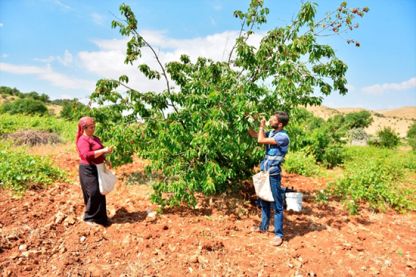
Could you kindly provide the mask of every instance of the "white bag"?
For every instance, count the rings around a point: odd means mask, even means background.
[[[275,201],[273,197],[271,189],[269,176],[269,172],[261,171],[260,172],[252,176],[255,189],[256,195],[263,200],[270,202],[274,202]]]
[[[96,164],[96,165],[98,173],[99,189],[101,194],[105,195],[112,191],[118,178],[114,175],[115,174],[108,169],[107,169],[104,163]]]

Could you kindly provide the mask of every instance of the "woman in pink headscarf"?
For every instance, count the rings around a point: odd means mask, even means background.
[[[80,180],[85,206],[84,221],[88,223],[95,223],[108,227],[110,223],[107,216],[106,207],[106,197],[99,192],[98,175],[96,164],[104,163],[105,159],[105,155],[112,152],[112,147],[104,147],[98,137],[94,136],[95,128],[95,123],[92,117],[83,117],[79,120],[78,127],[78,131],[76,137],[76,144],[80,159],[79,172]]]

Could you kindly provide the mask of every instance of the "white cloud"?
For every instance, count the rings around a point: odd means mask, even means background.
[[[3,72],[21,75],[35,75],[38,79],[47,81],[56,87],[67,89],[74,89],[87,90],[92,91],[95,87],[95,82],[93,81],[75,78],[72,78],[63,74],[54,71],[51,66],[41,67],[37,66],[23,65],[16,65],[5,63],[0,63],[0,71]]]
[[[65,50],[63,57],[58,56],[57,59],[59,62],[65,66],[67,66],[71,64],[73,60],[72,54],[67,50]]]
[[[71,53],[67,50],[66,49],[63,56],[50,56],[46,58],[37,58],[33,59],[36,61],[40,61],[40,62],[49,64],[55,61],[57,61],[63,65],[65,66],[69,66],[73,61],[73,57]]]
[[[356,89],[356,87],[355,86],[351,84],[347,84],[346,87],[347,88],[349,92],[355,91]]]
[[[4,25],[1,21],[0,23],[0,27],[1,29]]]
[[[49,64],[55,61],[56,59],[56,57],[52,56],[50,56],[46,58],[34,58],[34,60],[40,62],[44,63]]]
[[[238,34],[238,31],[228,31],[221,33],[189,39],[176,39],[168,37],[164,32],[146,30],[141,33],[148,43],[150,43],[157,53],[163,65],[171,61],[178,60],[181,54],[185,54],[191,57],[195,61],[197,57],[202,56],[218,61],[224,61],[228,59],[228,55]],[[130,81],[130,85],[136,89],[143,91],[149,90],[158,91],[165,89],[165,82],[161,80],[149,80],[142,75],[137,69],[138,62],[132,66],[124,64],[126,43],[128,39],[122,39],[118,40],[95,40],[94,42],[98,47],[99,51],[85,51],[78,53],[78,58],[85,69],[103,78],[117,78],[123,74],[129,76]],[[140,63],[146,63],[152,68],[158,70],[160,69],[151,51],[147,48],[143,48]],[[259,43],[261,35],[254,35],[249,44],[255,45]]]
[[[50,2],[59,7],[65,10],[71,10],[72,8],[68,5],[66,4],[62,1],[58,0],[51,0]]]
[[[39,79],[44,80],[57,87],[65,89],[75,89],[81,92],[91,92],[95,87],[96,80],[102,78],[111,78],[115,79],[124,74],[128,76],[130,80],[129,85],[134,88],[140,91],[160,91],[166,89],[166,85],[164,80],[148,80],[137,68],[138,63],[147,63],[152,69],[160,70],[159,66],[152,53],[148,48],[143,48],[142,55],[139,62],[136,62],[133,66],[124,64],[127,39],[122,39],[116,40],[97,40],[93,41],[99,48],[95,51],[82,51],[72,55],[67,49],[62,56],[50,56],[46,58],[37,60],[47,64],[43,66],[21,65],[16,65],[8,63],[0,63],[0,71],[10,73],[22,75],[32,75]],[[148,30],[143,32],[144,38],[150,43],[157,53],[163,65],[171,61],[178,60],[181,54],[185,54],[191,57],[191,60],[195,61],[197,57],[202,56],[218,61],[226,61],[237,36],[238,31],[228,31],[207,36],[188,39],[176,39],[169,37],[163,31],[150,31]],[[54,62],[59,62],[66,65],[76,62],[79,74],[95,75],[94,80],[89,80],[72,77],[59,72],[50,65]],[[250,40],[250,44],[257,46],[261,38],[261,35],[256,35]]]
[[[7,58],[9,55],[5,53],[4,53],[0,56],[3,58]]]
[[[220,11],[224,8],[223,7],[218,1],[216,4],[215,2],[212,6],[212,8],[216,11]]]
[[[377,84],[365,87],[362,90],[367,93],[372,94],[381,94],[385,92],[394,91],[398,91],[416,88],[416,77],[414,77],[410,79],[399,83],[391,83]]]
[[[98,13],[95,13],[95,12],[91,14],[91,18],[94,23],[98,25],[103,25],[105,20],[105,17],[102,15]]]

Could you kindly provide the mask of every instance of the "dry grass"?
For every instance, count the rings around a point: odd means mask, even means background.
[[[49,104],[47,106],[49,113],[53,114],[51,115],[59,116],[59,115],[62,110],[62,106],[59,105]]]

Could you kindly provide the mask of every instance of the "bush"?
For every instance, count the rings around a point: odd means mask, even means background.
[[[322,164],[328,168],[332,168],[338,165],[343,164],[345,155],[343,146],[338,145],[331,145],[327,146],[324,153],[322,157]]]
[[[38,115],[44,115],[48,114],[48,110],[46,106],[42,101],[33,99],[31,98],[25,98],[21,99],[18,99],[12,102],[4,103],[1,108],[1,110],[4,114],[6,112],[10,114],[17,114]]]
[[[407,139],[410,146],[412,147],[413,151],[416,151],[416,122],[414,122],[409,128],[407,134]]]
[[[320,174],[320,170],[318,165],[316,163],[314,157],[310,156],[308,156],[305,152],[299,151],[297,152],[289,152],[286,157],[285,159],[284,168],[286,172],[290,173],[294,173],[305,176],[315,176]]]
[[[18,194],[22,194],[29,188],[33,186],[40,186],[44,187],[51,184],[56,181],[61,181],[65,180],[65,175],[63,171],[53,166],[49,160],[44,158],[31,156],[21,151],[17,151],[15,150],[11,151],[3,143],[0,147],[0,186],[9,189]]]
[[[394,130],[389,127],[387,127],[377,132],[376,137],[375,139],[370,139],[369,144],[377,147],[394,148],[398,146],[400,142],[400,138],[399,137],[395,132]]]
[[[325,127],[313,130],[311,137],[310,144],[307,148],[306,146],[306,151],[314,156],[316,161],[323,164],[328,168],[332,168],[338,165],[343,163],[343,159],[344,155],[343,152],[343,148],[339,142],[338,143],[339,138],[335,135],[330,133]]]

